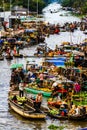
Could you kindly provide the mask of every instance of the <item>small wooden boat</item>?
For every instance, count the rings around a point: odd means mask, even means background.
[[[12,60],[13,58],[14,57],[10,55],[9,57],[7,54],[6,59],[8,60]]]
[[[50,97],[51,96],[51,92],[46,92],[41,90],[37,90],[32,88],[25,88],[25,91],[28,92],[36,94],[41,93],[42,93],[42,95],[46,97]]]
[[[19,105],[19,104],[13,101],[9,98],[8,101],[11,108],[13,110],[18,114],[23,117],[29,119],[45,119],[46,118],[46,114],[40,111],[41,112],[36,112],[35,109],[27,104],[23,105]]]
[[[52,118],[63,120],[67,120],[68,119],[68,115],[64,115],[64,116],[58,114],[58,108],[57,108],[53,106],[48,106],[49,110],[51,110],[48,112],[48,116],[50,116]],[[50,111],[53,111],[54,111],[55,109],[56,113],[52,113]]]
[[[21,54],[17,54],[12,56],[15,56],[13,57],[19,58],[23,58],[23,55]]]
[[[84,31],[83,34],[87,35],[87,31]]]
[[[0,60],[4,60],[4,56],[0,56]]]
[[[49,116],[52,118],[63,120],[67,120],[68,118],[68,116],[63,116],[55,114],[57,115],[54,115],[50,113],[48,113],[48,117]]]
[[[86,119],[87,118],[86,115],[87,114],[83,115],[68,115],[68,119],[70,120],[81,121]]]
[[[80,130],[87,130],[87,127],[83,128],[78,129]]]

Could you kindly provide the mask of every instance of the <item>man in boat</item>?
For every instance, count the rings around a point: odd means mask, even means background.
[[[24,96],[24,84],[22,80],[19,84],[19,96],[22,97]]]
[[[9,47],[7,47],[7,52],[6,50],[7,56],[11,56],[11,48]]]
[[[18,56],[19,54],[19,46],[17,46],[16,49]]]
[[[13,55],[17,55],[17,50],[16,46],[14,46],[13,53]]]
[[[42,101],[42,93],[38,93],[35,100],[34,105],[34,109],[35,107],[36,111],[40,111],[40,109]]]
[[[39,75],[40,83],[40,87],[44,87],[43,86],[44,75],[41,71]]]

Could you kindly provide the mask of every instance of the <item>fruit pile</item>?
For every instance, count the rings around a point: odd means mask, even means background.
[[[26,97],[22,97],[16,96],[17,97],[17,101],[20,102],[25,102],[27,100]],[[14,97],[13,95],[8,98],[12,99],[14,98]]]
[[[58,114],[58,110],[54,109],[50,110],[49,109],[49,113],[53,115],[54,115]]]

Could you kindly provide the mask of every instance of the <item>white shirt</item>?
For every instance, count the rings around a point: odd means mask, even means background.
[[[19,86],[19,90],[23,91],[24,87],[23,89],[23,83],[20,83]]]

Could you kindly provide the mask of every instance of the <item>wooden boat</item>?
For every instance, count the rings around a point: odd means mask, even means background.
[[[42,95],[46,97],[50,97],[51,96],[51,92],[46,92],[41,90],[37,90],[32,88],[25,88],[25,91],[30,93],[39,94],[37,93],[42,93]]]
[[[48,113],[48,117],[49,116],[52,118],[63,120],[67,120],[68,118],[68,116],[63,116],[55,114],[57,115],[54,115],[50,113]]]
[[[80,130],[87,130],[87,127],[83,128],[78,129]]]
[[[8,60],[12,60],[13,58],[14,57],[10,55],[9,57],[7,54],[6,59]]]
[[[60,115],[58,114],[59,108],[57,108],[54,106],[48,105],[49,110],[48,115],[49,116],[52,118],[63,120],[67,120],[68,119],[68,115]],[[53,113],[49,111],[54,111],[55,109],[56,113]]]
[[[36,112],[35,109],[27,104],[23,105],[19,105],[19,104],[13,101],[9,98],[8,101],[11,108],[11,109],[21,116],[28,119],[45,119],[46,118],[46,114],[40,111],[41,112]]]
[[[21,54],[17,54],[12,56],[15,56],[13,57],[19,58],[23,58],[23,55]]]
[[[86,115],[87,114],[83,115],[68,115],[68,119],[70,120],[81,121],[85,120],[87,118]]]
[[[4,56],[0,56],[0,60],[4,60]]]

